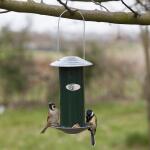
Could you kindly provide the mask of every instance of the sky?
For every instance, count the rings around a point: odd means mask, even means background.
[[[7,24],[10,24],[12,29],[14,30],[18,30],[26,26],[29,19],[32,23],[31,31],[46,32],[52,32],[57,33],[57,29],[58,19],[57,17],[45,16],[36,14],[18,13],[12,12],[11,12],[4,14],[0,14],[0,27],[1,27]],[[130,34],[137,33],[139,32],[139,26],[137,25],[121,25],[105,23],[91,22],[86,22],[86,33],[112,33],[117,33],[119,28],[122,32]],[[64,19],[62,18],[60,22],[60,30],[64,33],[82,33],[83,31],[83,25],[82,21],[72,20],[68,19]],[[92,10],[96,9],[100,10],[101,8],[98,6],[92,3],[88,2],[89,3],[81,2],[73,2],[69,1],[69,6],[77,8]],[[124,9],[124,6],[119,2],[110,2],[106,4],[104,4],[109,10],[114,11],[120,11]],[[57,5],[59,5],[56,0],[45,0],[44,2],[48,4]],[[39,2],[39,0],[34,1]],[[131,1],[132,0],[128,1],[131,2]],[[24,1],[26,0],[21,0]]]

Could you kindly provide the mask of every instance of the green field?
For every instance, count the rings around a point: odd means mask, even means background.
[[[96,105],[86,107],[91,107],[95,110],[98,120],[98,127],[96,137],[96,146],[93,148],[90,144],[90,139],[88,131],[82,133],[77,135],[68,135],[56,130],[52,129],[48,129],[46,133],[41,136],[40,132],[42,128],[45,123],[47,112],[46,108],[36,108],[12,110],[8,110],[2,115],[0,115],[0,150],[49,150],[60,150],[58,149],[65,150],[90,150],[94,149],[101,150],[146,150],[148,146],[147,135],[146,137],[147,129],[146,114],[145,109],[145,105],[144,101],[136,101],[129,102],[118,102],[100,103]]]

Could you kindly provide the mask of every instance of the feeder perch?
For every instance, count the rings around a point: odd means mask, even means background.
[[[73,134],[79,133],[89,128],[86,126],[85,121],[85,117],[84,98],[84,67],[87,67],[92,65],[92,63],[81,58],[76,56],[66,56],[56,61],[51,63],[50,65],[54,67],[58,67],[59,69],[60,92],[60,127],[53,127],[60,130],[66,133]],[[78,123],[80,127],[75,128],[71,128],[73,127],[73,125],[77,124]]]

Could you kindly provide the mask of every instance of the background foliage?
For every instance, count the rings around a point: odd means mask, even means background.
[[[71,146],[76,144],[76,149],[91,149],[88,132],[81,133],[77,136],[66,135],[60,132],[50,129],[43,135],[39,134],[46,120],[47,110],[47,101],[54,101],[58,104],[59,95],[58,74],[57,69],[48,66],[49,63],[65,55],[76,55],[82,57],[82,52],[80,43],[77,37],[73,42],[64,36],[62,41],[67,44],[63,44],[63,52],[58,54],[53,49],[50,51],[41,48],[42,44],[38,42],[41,42],[43,38],[45,44],[47,35],[37,35],[37,33],[32,33],[27,25],[22,31],[12,31],[9,25],[3,27],[0,32],[0,111],[2,106],[5,105],[7,110],[3,113],[0,113],[0,128],[4,130],[0,130],[0,149],[5,150],[14,149],[12,150],[23,149],[46,149],[50,148],[57,149],[61,147],[61,149],[75,149]],[[148,149],[149,142],[148,142],[146,114],[146,104],[144,100],[142,88],[145,74],[144,73],[144,62],[142,52],[138,38],[133,39],[129,39],[129,37],[117,38],[114,36],[111,40],[101,41],[103,40],[88,39],[86,47],[86,59],[94,63],[95,66],[85,69],[86,97],[86,108],[91,108],[95,111],[98,118],[98,128],[96,136],[97,143],[95,149],[112,150],[123,149],[132,150],[136,149],[143,150]],[[35,50],[33,47],[36,42],[41,46]],[[50,42],[57,39],[51,37]],[[37,37],[43,37],[38,39]]]

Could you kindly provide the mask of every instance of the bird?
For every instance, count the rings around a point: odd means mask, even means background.
[[[80,128],[80,125],[77,123],[73,125],[72,128]]]
[[[44,133],[48,127],[57,126],[61,125],[60,124],[59,121],[60,123],[59,119],[60,121],[59,116],[59,111],[56,107],[56,105],[52,102],[51,101],[48,105],[49,109],[48,109],[47,124],[46,125],[41,132],[42,133]]]
[[[89,108],[86,112],[86,123],[89,127],[88,130],[90,131],[91,137],[91,143],[94,147],[95,143],[95,137],[97,125],[97,118],[93,111],[90,109]]]

